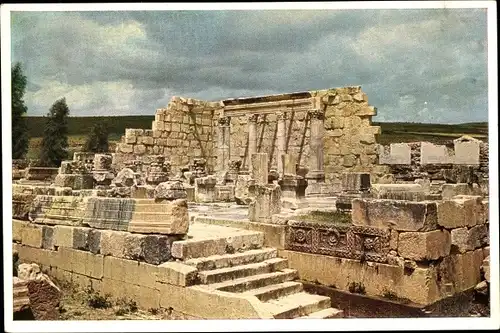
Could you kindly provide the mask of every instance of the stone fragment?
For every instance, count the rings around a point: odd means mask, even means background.
[[[490,256],[488,255],[483,261],[481,267],[481,271],[483,272],[485,280],[489,283],[490,283]]]
[[[235,200],[238,205],[248,205],[252,200],[253,194],[250,193],[249,190],[250,185],[253,184],[253,181],[249,175],[238,175],[235,187]]]
[[[281,211],[281,190],[279,185],[270,184],[266,185],[256,185],[256,196],[254,201],[249,204],[248,214],[250,221],[261,222],[272,222],[272,214],[279,214]]]
[[[41,272],[39,265],[35,263],[30,264],[26,263],[25,263],[18,265],[18,277],[23,280],[26,280],[35,279]]]
[[[187,198],[187,194],[185,189],[183,183],[179,181],[166,181],[168,182],[163,182],[157,185],[154,190],[154,196],[156,201],[168,200],[183,199]]]
[[[268,153],[256,153],[251,156],[251,176],[253,180],[254,180],[256,184],[263,184],[263,185],[268,183]]]
[[[442,199],[445,200],[452,199],[454,196],[459,195],[471,195],[472,193],[472,188],[469,184],[465,183],[461,183],[459,184],[443,184],[442,187]]]
[[[476,293],[483,295],[488,295],[488,285],[487,281],[481,281],[480,283],[476,285],[474,289]]]
[[[478,223],[484,223],[482,220],[483,213],[482,212],[483,207],[481,197],[479,196],[455,196],[453,199],[445,200],[438,202],[437,207],[438,224],[443,227],[450,229],[476,225]]]
[[[198,270],[194,267],[178,262],[167,262],[158,266],[156,281],[173,285],[182,286],[184,287],[192,285],[196,283],[197,275]]]
[[[135,176],[133,171],[129,168],[123,168],[123,169],[119,171],[115,178],[113,179],[112,183],[118,187],[129,187],[135,184]]]
[[[50,250],[54,249],[54,228],[49,226],[42,226],[42,248],[45,249],[50,249]]]
[[[370,173],[352,172],[350,173],[342,173],[342,190],[345,192],[360,192],[367,191],[371,187],[370,178]]]
[[[96,254],[100,254],[100,248],[101,232],[100,230],[92,229],[92,227],[89,231],[88,236],[87,243],[88,241],[88,248],[91,253]]]
[[[398,254],[404,258],[417,261],[430,260],[436,260],[442,257],[446,256],[450,253],[451,243],[450,233],[445,230],[433,230],[435,231],[423,232],[404,232],[399,234],[398,243]]]
[[[216,177],[212,176],[209,176],[201,178],[195,178],[195,201],[202,203],[215,202],[216,198],[216,191],[215,187],[217,183]]]
[[[147,235],[141,244],[142,246],[142,253],[144,257],[144,262],[155,265],[160,265],[160,264],[168,261],[172,258],[171,253],[172,243],[178,238],[170,236],[152,235]]]
[[[23,311],[28,308],[30,304],[29,297],[29,292],[27,286],[27,281],[19,279],[18,277],[14,276],[13,279],[13,312]]]
[[[352,201],[352,220],[354,225],[363,226],[368,226],[384,228],[390,228],[399,231],[428,231],[437,229],[437,224],[436,203],[431,201],[416,202],[399,200],[383,199],[376,199],[354,198]]]
[[[404,200],[417,201],[425,201],[425,192],[423,187],[419,184],[373,184],[370,192],[373,198],[382,199]]]
[[[34,316],[35,320],[57,320],[59,317],[59,309],[58,309],[62,295],[61,290],[44,274],[40,274],[45,276],[39,279],[34,279],[28,280],[27,286],[29,292],[30,308]]]

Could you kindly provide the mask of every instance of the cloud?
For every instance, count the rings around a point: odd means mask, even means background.
[[[482,121],[487,119],[486,11],[477,9],[439,9],[430,10],[413,9],[409,10],[340,10],[170,11],[93,12],[12,12],[12,61],[22,61],[28,77],[28,91],[26,99],[30,114],[44,114],[59,96],[66,95],[73,115],[112,114],[154,114],[156,108],[164,107],[173,95],[215,100],[231,97],[263,95],[360,84],[379,114],[374,120],[397,121],[436,121],[449,122]]]

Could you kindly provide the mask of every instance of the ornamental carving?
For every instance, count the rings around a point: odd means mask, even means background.
[[[322,120],[324,119],[324,111],[320,109],[313,109],[308,112],[310,116],[311,119],[315,119]]]
[[[218,124],[221,126],[230,126],[230,117],[226,117],[224,115],[223,117],[219,117],[218,120]]]
[[[327,223],[322,223],[298,221],[289,221],[286,231],[286,240],[285,249],[289,250],[360,260],[386,263],[389,250],[390,231],[387,229],[382,229],[370,227],[363,227],[348,225],[342,225]]]
[[[253,114],[246,116],[248,117],[248,121],[251,122],[257,122],[257,121],[259,117],[259,115],[257,114]]]

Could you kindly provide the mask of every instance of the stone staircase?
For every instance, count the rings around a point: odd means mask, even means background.
[[[192,256],[183,258],[184,264],[194,267],[198,270],[198,283],[197,288],[202,288],[208,291],[216,291],[232,293],[244,296],[254,296],[258,301],[258,307],[276,319],[307,319],[338,318],[343,317],[343,311],[330,307],[331,301],[329,297],[311,294],[304,292],[302,283],[296,281],[298,277],[297,270],[289,269],[287,259],[279,258],[277,249],[263,247],[263,233],[227,227],[203,225],[202,229],[224,228],[227,234],[219,233],[219,237],[214,237],[209,232],[206,238],[198,241],[194,239],[175,242],[173,247],[182,247],[181,253]],[[192,255],[201,252],[207,255],[203,256]],[[203,251],[195,250],[194,247],[203,247]]]

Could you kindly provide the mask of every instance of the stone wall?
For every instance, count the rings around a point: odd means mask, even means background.
[[[122,167],[126,161],[137,159],[146,161],[148,155],[164,155],[171,165],[174,174],[182,167],[192,162],[193,158],[206,158],[208,169],[213,170],[214,162],[214,138],[217,119],[214,115],[216,103],[211,103],[197,100],[174,97],[166,108],[157,109],[151,129],[127,129],[116,149],[114,160],[114,166],[118,169]]]
[[[173,173],[177,172],[178,168],[191,163],[194,158],[206,158],[209,173],[220,170],[226,169],[230,160],[242,160],[242,169],[248,169],[249,157],[252,153],[265,152],[269,154],[269,168],[280,169],[280,155],[285,153],[297,156],[299,165],[306,167],[313,173],[317,173],[328,182],[339,182],[341,172],[352,171],[370,171],[377,162],[376,136],[380,131],[379,127],[371,126],[371,117],[376,115],[376,109],[368,104],[367,97],[358,86],[334,89],[248,98],[232,99],[216,102],[210,102],[174,97],[165,109],[158,109],[151,129],[127,129],[114,155],[115,168],[121,168],[127,160],[140,159],[152,154],[163,154],[170,160]]]

